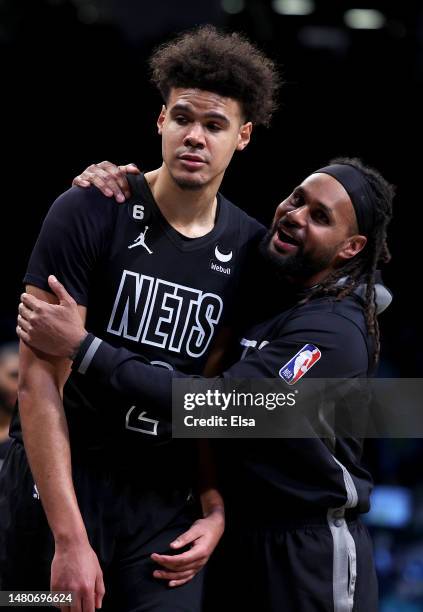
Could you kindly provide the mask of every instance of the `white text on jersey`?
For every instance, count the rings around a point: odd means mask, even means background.
[[[220,296],[130,271],[124,269],[107,330],[108,332],[140,343],[154,346],[179,353],[184,352],[191,357],[197,358],[203,355],[211,340],[222,313],[223,303]]]

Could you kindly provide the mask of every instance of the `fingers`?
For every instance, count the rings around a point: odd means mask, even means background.
[[[91,183],[87,180],[84,180],[81,175],[79,175],[75,177],[72,182],[72,185],[74,185],[85,188],[89,187]]]
[[[195,524],[189,528],[187,531],[178,536],[174,541],[170,543],[170,546],[175,549],[181,548],[188,545],[193,543],[195,540],[203,535],[203,531]]]
[[[107,173],[96,165],[91,165],[81,174],[79,178],[88,181],[92,185],[96,186],[105,196],[110,197],[118,194],[122,195],[119,188],[114,181],[110,184],[111,182]]]
[[[84,590],[82,596],[82,601],[81,612],[95,612],[95,609],[94,594],[92,590]]]
[[[170,587],[176,587],[181,586],[186,583],[189,582],[192,578],[192,577],[187,579],[181,580],[172,580],[169,584]]]
[[[130,164],[117,166],[123,172],[129,174],[140,174],[141,172],[138,167],[135,164],[131,163]]]
[[[54,275],[50,275],[48,278],[48,283],[53,292],[58,298],[60,302],[75,303],[75,301],[72,297],[66,290],[64,286],[60,283]]]
[[[178,567],[165,567],[163,564],[161,568],[154,569],[154,572],[165,572],[176,573],[190,571],[197,571],[206,564],[207,559],[199,559],[192,563],[183,564]]]
[[[129,185],[126,176],[126,172],[122,171],[119,167],[107,161],[97,164],[93,164],[74,180],[74,184],[81,186],[85,186],[81,182],[88,182],[96,187],[107,197],[114,197],[117,202],[122,203],[131,196]]]
[[[168,572],[156,570],[153,575],[158,579],[169,580],[169,586],[173,587],[175,586],[179,586],[190,580],[196,575],[197,571],[193,570],[181,572]]]
[[[96,609],[100,609],[102,607],[102,603],[104,596],[105,592],[105,588],[102,574],[98,574],[96,578],[95,585],[95,605]]]
[[[126,171],[122,171],[121,167],[106,161],[99,163],[98,165],[99,169],[103,170],[108,174],[110,183],[109,187],[113,192],[116,200],[121,203],[132,196],[126,176]],[[117,183],[118,190],[114,192],[112,184]],[[130,164],[132,173],[133,173],[133,166],[139,172],[135,165]]]
[[[35,311],[39,308],[45,303],[43,301],[28,293],[24,293],[20,295],[21,299],[21,303],[22,303],[29,309]]]
[[[43,308],[50,306],[41,300],[39,300],[30,294],[23,293],[21,296],[21,301],[18,307],[18,312],[16,332],[18,336],[25,344],[30,345],[32,344],[31,332],[33,332],[33,325],[36,315],[41,313]]]
[[[26,332],[18,325],[16,328],[16,333],[20,340],[22,340],[25,344],[29,344],[30,342],[30,338],[27,332]]]
[[[188,578],[192,578],[195,574],[195,570],[189,570],[176,572],[160,570],[155,570],[153,573],[154,577],[165,580],[180,580]]]
[[[83,612],[81,597],[78,593],[74,593],[72,606],[69,608],[71,612]]]
[[[29,333],[31,330],[31,320],[33,316],[33,311],[27,307],[22,303],[20,303],[18,309],[19,315],[18,313],[17,322],[18,324],[16,329],[18,336],[22,338],[27,343],[29,339]]]
[[[25,304],[21,302],[18,307],[18,312],[21,317],[27,321],[31,320],[30,319],[30,316],[32,312]]]
[[[26,334],[30,334],[29,333],[31,329],[31,326],[28,320],[24,319],[19,313],[17,320],[19,329]]]
[[[205,549],[201,546],[194,547],[190,550],[179,555],[162,555],[155,553],[151,554],[151,559],[163,567],[173,571],[177,570],[181,571],[195,567],[197,563],[201,562],[208,557]]]

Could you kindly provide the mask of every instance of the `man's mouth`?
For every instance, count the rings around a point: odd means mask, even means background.
[[[201,156],[188,154],[184,154],[179,156],[180,161],[182,162],[184,166],[190,169],[196,169],[202,167],[206,162]]]
[[[276,230],[272,241],[275,248],[278,252],[287,253],[292,253],[296,251],[301,243],[292,236],[287,233],[279,226]]]

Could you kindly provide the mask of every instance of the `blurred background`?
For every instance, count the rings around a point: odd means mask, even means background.
[[[419,302],[421,225],[423,70],[423,1],[396,2],[373,0],[101,0],[0,0],[0,41],[3,83],[2,162],[2,223],[1,262],[4,279],[0,311],[0,459],[7,442],[7,423],[17,378],[15,314],[26,264],[46,211],[54,200],[88,164],[106,159],[119,163],[135,162],[146,171],[160,164],[160,142],[154,125],[162,103],[159,95],[150,84],[146,61],[153,47],[182,30],[205,22],[244,32],[278,62],[285,82],[280,95],[280,109],[270,130],[257,129],[249,147],[234,159],[224,181],[222,192],[267,225],[276,206],[305,175],[338,155],[359,156],[397,186],[394,220],[389,234],[393,260],[384,273],[385,282],[394,294],[393,304],[380,318],[383,346],[380,377],[421,377],[423,368],[423,337]],[[423,610],[423,485],[419,467],[423,464],[423,440],[369,440],[365,457],[377,481],[368,521],[374,537],[381,588],[381,612],[415,612]]]

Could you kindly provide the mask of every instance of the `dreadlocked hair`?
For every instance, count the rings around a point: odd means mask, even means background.
[[[331,159],[330,164],[348,164],[359,170],[366,178],[372,192],[375,211],[375,223],[371,234],[367,236],[367,242],[363,250],[347,263],[333,273],[311,291],[303,302],[304,303],[315,297],[333,296],[336,300],[340,300],[354,292],[359,285],[365,283],[365,316],[368,332],[374,340],[373,368],[377,365],[380,353],[380,337],[377,316],[375,284],[376,284],[376,272],[379,265],[388,263],[391,258],[387,243],[387,228],[392,216],[392,203],[395,192],[394,187],[388,183],[378,171],[363,164],[359,158],[340,158]]]

